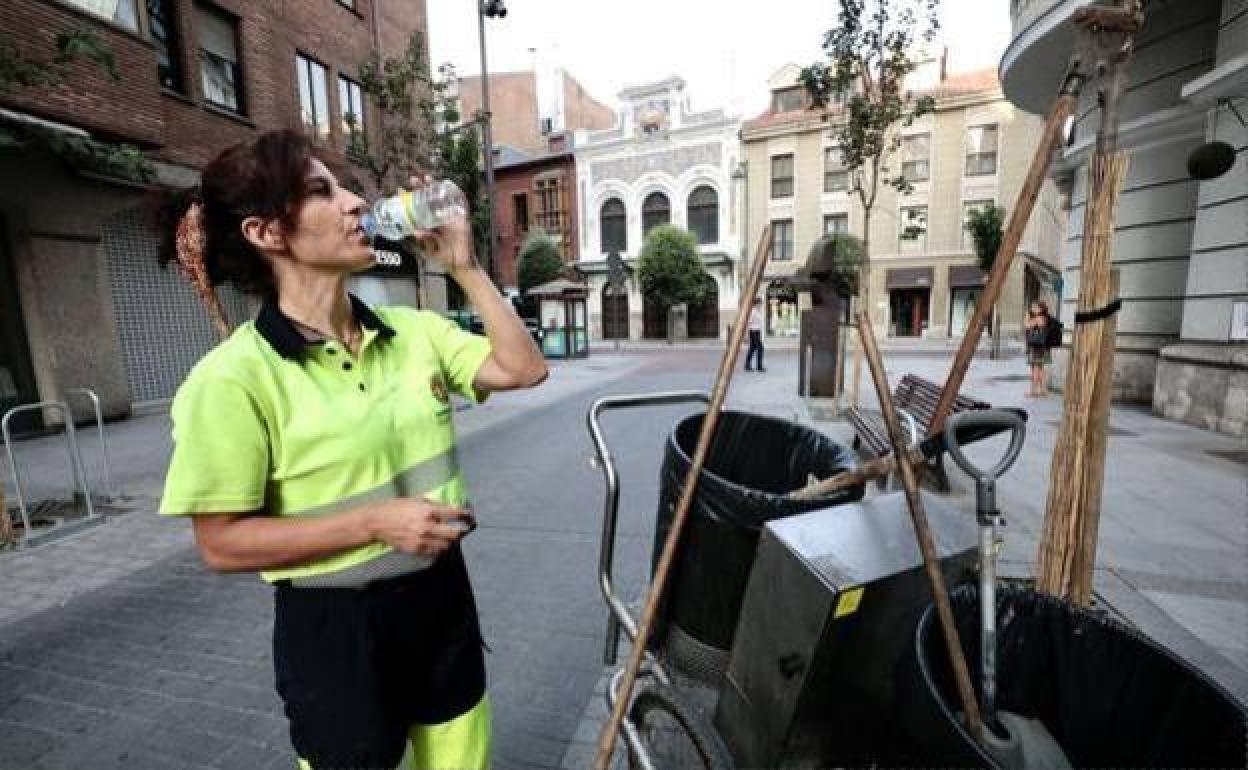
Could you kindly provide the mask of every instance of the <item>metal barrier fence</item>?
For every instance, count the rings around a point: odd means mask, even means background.
[[[75,502],[80,499],[85,515],[84,521],[95,522],[99,515],[95,511],[87,475],[79,446],[72,412],[65,400],[49,400],[19,406],[9,409],[0,420],[0,433],[3,437],[11,476],[24,531],[19,546],[33,545],[37,538],[20,471],[15,454],[10,424],[15,416],[22,413],[50,409],[59,412],[63,424],[75,492]],[[102,416],[97,395],[92,390],[79,388],[66,392],[85,395],[90,398],[94,406],[104,462],[104,471],[107,494],[116,498],[109,465]],[[0,511],[0,515],[9,516],[7,509]]]
[[[100,399],[93,390],[86,388],[73,388],[65,391],[65,395],[78,394],[85,395],[91,402],[93,407],[99,439],[102,463],[105,499],[111,502],[122,497],[122,493],[114,483],[105,432]]]

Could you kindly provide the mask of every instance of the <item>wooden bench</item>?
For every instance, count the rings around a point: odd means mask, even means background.
[[[920,439],[926,439],[942,387],[938,384],[912,374],[906,374],[896,388],[893,397],[895,406],[912,416],[917,424]],[[853,444],[854,449],[871,458],[882,456],[891,453],[892,448],[883,416],[875,410],[862,410],[852,407],[845,412],[856,433]],[[928,473],[940,491],[948,493],[950,486],[944,466],[943,453],[929,462]],[[969,410],[992,408],[989,403],[959,394],[952,408],[952,414]],[[908,421],[902,417],[902,429],[908,436]],[[881,480],[881,486],[885,486],[885,480]]]

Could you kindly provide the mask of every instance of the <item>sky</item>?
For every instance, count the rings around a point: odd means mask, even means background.
[[[506,0],[507,17],[485,20],[489,72],[531,70],[537,60],[544,66],[561,66],[602,102],[614,108],[622,89],[676,75],[686,79],[693,110],[724,108],[747,119],[765,110],[768,100],[767,79],[789,61],[803,66],[820,59],[823,33],[834,23],[840,3],[835,0],[772,0],[762,3],[727,0]],[[942,33],[950,50],[949,70],[956,72],[995,66],[1009,40],[1009,0],[942,0]],[[427,0],[432,67],[451,62],[462,76],[481,72],[476,0]]]

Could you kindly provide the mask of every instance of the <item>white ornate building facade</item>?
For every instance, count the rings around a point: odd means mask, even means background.
[[[714,289],[702,303],[676,309],[676,337],[713,338],[724,336],[738,305],[738,279],[735,265],[741,254],[734,172],[738,161],[738,120],[721,109],[692,113],[685,82],[677,77],[621,91],[616,127],[601,131],[577,131],[574,144],[581,225],[578,267],[588,280],[591,336],[594,340],[664,338],[667,330],[663,314],[644,300],[635,274],[645,235],[652,227],[670,223],[694,233]],[[617,291],[607,286],[607,256],[617,251],[630,269],[626,291]]]

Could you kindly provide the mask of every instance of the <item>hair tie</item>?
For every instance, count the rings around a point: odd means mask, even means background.
[[[203,205],[198,202],[193,202],[178,222],[176,233],[176,260],[180,271],[191,284],[208,311],[222,339],[227,338],[231,332],[219,299],[208,276],[204,255],[206,243],[206,238],[203,226]]]

